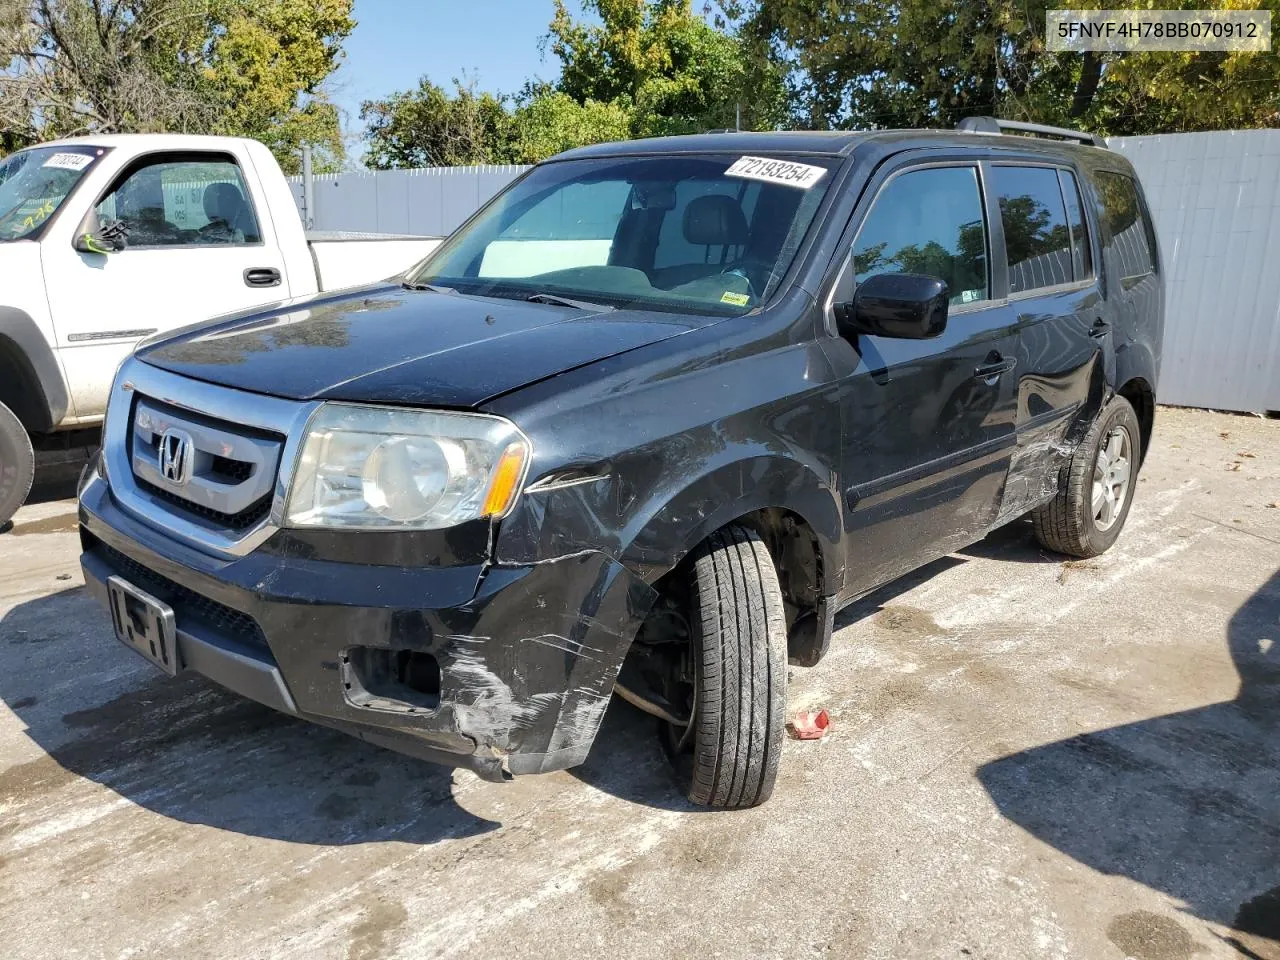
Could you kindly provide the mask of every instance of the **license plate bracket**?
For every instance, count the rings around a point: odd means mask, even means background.
[[[175,616],[171,607],[120,577],[112,575],[107,581],[110,608],[116,637],[128,647],[143,656],[170,676],[176,676],[179,671]]]

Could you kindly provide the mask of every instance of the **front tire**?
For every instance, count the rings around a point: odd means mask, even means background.
[[[4,527],[25,501],[30,491],[34,475],[34,454],[30,439],[23,425],[7,406],[0,404],[0,530]]]
[[[785,725],[787,651],[785,620],[781,592],[772,558],[759,534],[745,526],[731,525],[714,534],[695,550],[690,586],[691,653],[695,664],[692,757],[672,758],[689,771],[688,797],[695,803],[722,808],[749,808],[763,803],[772,793],[778,770]]]
[[[1056,552],[1080,558],[1094,557],[1109,549],[1118,537],[1127,518],[1136,485],[1141,449],[1141,432],[1136,414],[1126,398],[1115,396],[1098,417],[1075,452],[1069,465],[1065,484],[1054,499],[1031,512],[1035,533],[1041,545]]]

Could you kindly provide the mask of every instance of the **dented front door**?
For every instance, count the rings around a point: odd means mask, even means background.
[[[951,293],[948,324],[942,336],[924,341],[863,335],[847,340],[832,336],[826,344],[840,377],[838,392],[842,423],[841,482],[846,550],[846,597],[860,594],[982,536],[998,515],[1013,442],[1015,363],[1014,315],[1005,301],[994,296],[988,252],[990,237],[980,166],[973,161],[904,165],[872,187],[874,198],[856,233],[836,296],[848,296],[867,277],[881,273],[924,273],[945,280]]]

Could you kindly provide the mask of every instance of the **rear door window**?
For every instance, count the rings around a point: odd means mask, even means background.
[[[1155,239],[1152,227],[1142,207],[1135,182],[1127,176],[1108,172],[1099,172],[1094,175],[1100,201],[1099,218],[1104,222],[1104,242],[1119,263],[1122,279],[1126,287],[1155,272]]]
[[[935,277],[946,282],[953,306],[988,299],[987,240],[982,198],[975,166],[914,169],[895,177],[881,190],[860,229],[852,251],[856,283],[861,283],[874,274],[916,273]]]
[[[1050,167],[997,166],[992,167],[993,188],[998,199],[1008,260],[1009,292],[1013,294],[1070,283],[1079,278],[1074,270],[1071,233],[1057,169]]]

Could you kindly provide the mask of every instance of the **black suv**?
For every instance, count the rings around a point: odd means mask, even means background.
[[[783,734],[788,663],[815,665],[828,648],[835,611],[875,588],[1028,513],[1045,547],[1079,557],[1106,551],[1122,530],[1151,433],[1163,319],[1162,271],[1150,219],[1131,165],[1087,134],[975,118],[956,131],[714,134],[592,146],[540,163],[485,206],[420,266],[395,280],[212,321],[144,344],[115,376],[101,456],[81,479],[80,512],[85,580],[111,610],[116,636],[171,674],[190,669],[269,706],[429,760],[470,768],[490,780],[569,767],[585,760],[613,692],[658,718],[663,741],[695,802],[741,808],[765,801],[775,782]]]

